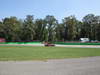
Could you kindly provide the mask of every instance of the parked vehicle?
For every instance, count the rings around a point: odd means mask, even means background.
[[[85,42],[89,42],[90,41],[89,38],[80,38],[80,41],[84,43]]]

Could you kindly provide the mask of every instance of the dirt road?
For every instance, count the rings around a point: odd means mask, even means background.
[[[92,57],[82,58],[66,59],[48,60],[49,61],[0,61],[0,75],[100,75],[100,56],[96,57]]]

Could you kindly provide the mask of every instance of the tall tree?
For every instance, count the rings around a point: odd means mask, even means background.
[[[95,40],[99,40],[100,42],[100,16],[96,16],[95,19],[96,19],[94,31],[95,31]]]
[[[90,14],[86,15],[83,19],[83,25],[84,37],[87,37],[91,39],[89,40],[95,40],[96,38],[96,33],[97,21],[97,17],[93,14]]]
[[[55,30],[56,30],[56,35],[57,41],[64,41],[65,37],[64,38],[66,31],[65,33],[65,29],[64,24],[60,23],[61,24],[58,24]]]
[[[19,22],[16,17],[9,17],[11,18],[7,18],[3,19],[3,25],[2,30],[3,28],[4,35],[7,41],[16,41],[20,40],[19,35],[20,26],[18,25],[20,25]]]
[[[76,29],[77,34],[76,35],[76,40],[78,40],[83,37],[83,34],[81,34],[83,22],[77,20]]]
[[[76,19],[74,16],[71,16],[64,18],[63,21],[64,24],[66,29],[65,29],[67,34],[66,35],[68,40],[74,40],[76,37],[77,32],[76,29],[77,20]]]
[[[22,30],[23,28],[23,40],[26,41],[30,41],[34,40],[35,36],[34,37],[35,33],[35,27],[34,23],[33,19],[34,21],[33,15],[27,15],[25,20],[24,21],[23,26]]]
[[[55,34],[55,29],[57,25],[57,21],[55,17],[53,16],[47,15],[44,20],[45,20],[46,24],[46,28],[48,32],[47,35],[47,41],[55,41],[56,37],[55,38],[56,32]]]
[[[0,22],[0,39],[1,37],[4,38],[4,33],[3,24],[4,23]]]
[[[44,20],[40,19],[36,19],[35,24],[35,29],[36,27],[35,31],[36,35],[35,33],[35,38],[36,40],[45,41],[46,39],[47,33],[46,24]]]

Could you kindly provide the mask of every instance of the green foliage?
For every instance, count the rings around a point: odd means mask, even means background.
[[[63,22],[64,22],[65,27],[67,31],[66,34],[67,32],[67,36],[68,40],[74,40],[76,37],[77,32],[76,31],[77,20],[76,19],[74,16],[72,16],[64,18]]]
[[[16,17],[12,17],[8,18],[5,18],[3,21],[2,30],[4,37],[4,39],[5,37],[7,41],[13,41],[20,40],[19,34],[20,28],[20,24]]]
[[[96,16],[93,14],[90,14],[86,15],[83,19],[83,28],[82,26],[84,33],[84,37],[87,37],[91,39],[92,40],[100,40],[100,39],[96,38],[100,35],[97,35],[97,34],[99,31],[98,27],[99,29],[100,20],[100,16]]]
[[[35,26],[33,20],[33,16],[31,15],[27,15],[25,20],[24,21],[22,30],[24,31],[22,31],[23,35],[23,40],[30,41],[28,40],[33,40],[35,36],[34,37],[35,33]]]
[[[5,38],[7,42],[8,41],[34,41],[32,40],[45,41],[51,42],[60,41],[64,41],[68,40],[71,41],[75,40],[79,40],[79,38],[85,38],[83,37],[90,38],[90,40],[100,40],[100,16],[96,16],[93,14],[89,14],[84,17],[83,17],[82,21],[78,21],[75,16],[71,16],[67,17],[64,18],[60,24],[55,17],[51,15],[47,15],[44,19],[34,19],[33,15],[27,15],[25,19],[23,20],[20,19],[20,20],[15,17],[9,17],[5,18],[1,21],[0,22],[0,38]]]
[[[46,40],[47,36],[47,35],[46,22],[44,20],[40,19],[36,19],[35,24],[35,34],[36,32],[35,36],[35,40],[39,40],[42,41]]]
[[[47,15],[45,19],[44,19],[46,23],[47,35],[47,41],[51,42],[49,41],[55,41],[55,37],[56,33],[55,35],[55,30],[57,23],[57,21],[54,16]]]

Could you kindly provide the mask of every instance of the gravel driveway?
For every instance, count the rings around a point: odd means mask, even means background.
[[[0,61],[0,75],[100,75],[100,56],[98,56],[96,57],[79,58],[65,59],[50,60],[46,61]]]

